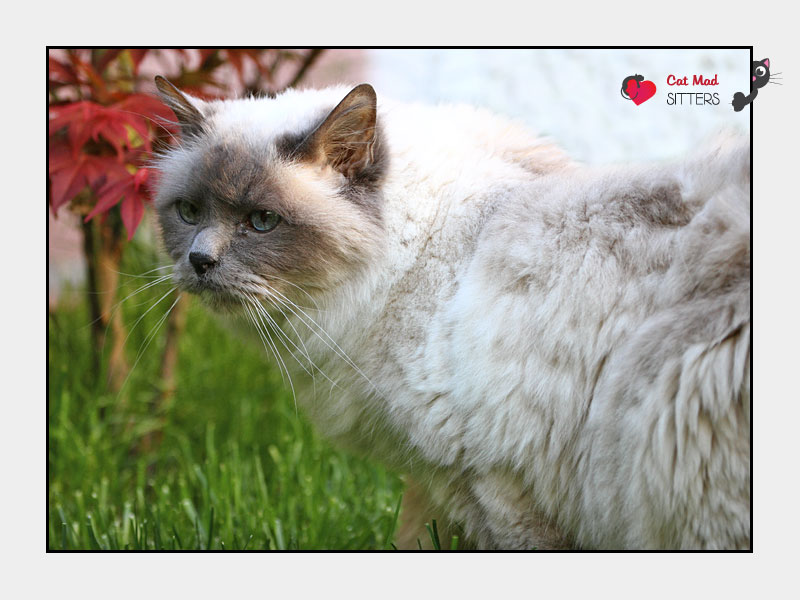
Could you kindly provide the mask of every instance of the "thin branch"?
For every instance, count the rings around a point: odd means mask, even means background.
[[[301,81],[307,71],[317,59],[323,50],[321,49],[312,49],[307,56],[292,80],[284,89],[293,87]]]

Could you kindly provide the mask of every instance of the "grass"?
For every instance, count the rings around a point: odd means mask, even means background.
[[[90,359],[91,332],[86,304],[59,305],[48,317],[48,549],[210,549],[214,550],[313,549],[391,549],[403,487],[399,478],[382,467],[334,449],[313,430],[283,386],[279,373],[260,347],[240,343],[198,304],[189,305],[186,327],[180,341],[176,393],[169,405],[154,410],[154,400],[160,393],[159,366],[165,336],[162,328],[146,350],[119,394],[106,389],[104,368],[95,373]],[[131,364],[170,302],[165,300],[132,329],[126,346]],[[129,328],[169,287],[162,285],[133,296],[120,307]],[[128,248],[122,271],[139,274],[162,262],[151,250],[135,245]],[[147,280],[123,277],[120,299]]]

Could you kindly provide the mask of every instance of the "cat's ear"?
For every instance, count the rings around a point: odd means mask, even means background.
[[[768,69],[770,66],[770,62],[768,58],[762,61]]]
[[[323,161],[347,177],[351,177],[373,162],[373,149],[376,137],[377,99],[374,89],[368,84],[360,84],[349,92],[310,136],[309,140],[312,159],[317,162]]]
[[[155,76],[155,84],[161,99],[168,107],[172,109],[176,116],[180,125],[183,135],[198,135],[203,129],[204,117],[196,105],[174,85],[162,76]]]

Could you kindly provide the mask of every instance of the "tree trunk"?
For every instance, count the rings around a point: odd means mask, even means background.
[[[163,429],[176,389],[176,370],[179,351],[178,344],[185,327],[188,299],[185,295],[177,301],[167,319],[166,336],[164,349],[162,354],[160,379],[161,383],[161,392],[153,399],[149,412],[159,420],[159,428],[146,433],[139,442],[137,450],[141,453],[149,453],[159,447],[163,438]]]
[[[123,234],[120,223],[115,219],[110,219],[100,227],[101,237],[100,251],[98,255],[97,276],[97,286],[99,293],[100,312],[104,331],[111,330],[111,348],[108,365],[108,383],[111,390],[119,391],[129,372],[129,367],[124,352],[124,343],[127,337],[120,307],[115,308],[119,279],[119,271],[123,247]]]
[[[178,343],[185,327],[186,317],[186,308],[188,300],[187,296],[182,296],[172,310],[168,318],[165,345],[162,357],[161,370],[162,391],[157,411],[162,408],[168,406],[175,392],[176,383],[175,374],[178,357]]]
[[[91,327],[92,340],[91,349],[93,373],[98,376],[101,363],[100,357],[104,334],[104,326],[102,320],[98,293],[97,274],[97,255],[93,222],[82,223],[83,241],[83,250],[86,263],[86,270],[87,302]]]

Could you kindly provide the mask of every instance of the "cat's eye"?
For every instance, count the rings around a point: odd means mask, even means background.
[[[179,200],[177,203],[177,211],[182,220],[189,224],[194,225],[198,223],[199,219],[199,211],[195,204],[187,200]]]
[[[249,222],[256,231],[263,232],[268,232],[275,228],[279,223],[281,219],[280,215],[272,211],[267,210],[253,211],[249,216]]]
[[[766,73],[766,69],[762,66],[758,66],[755,71],[756,75],[760,77],[764,75]]]

